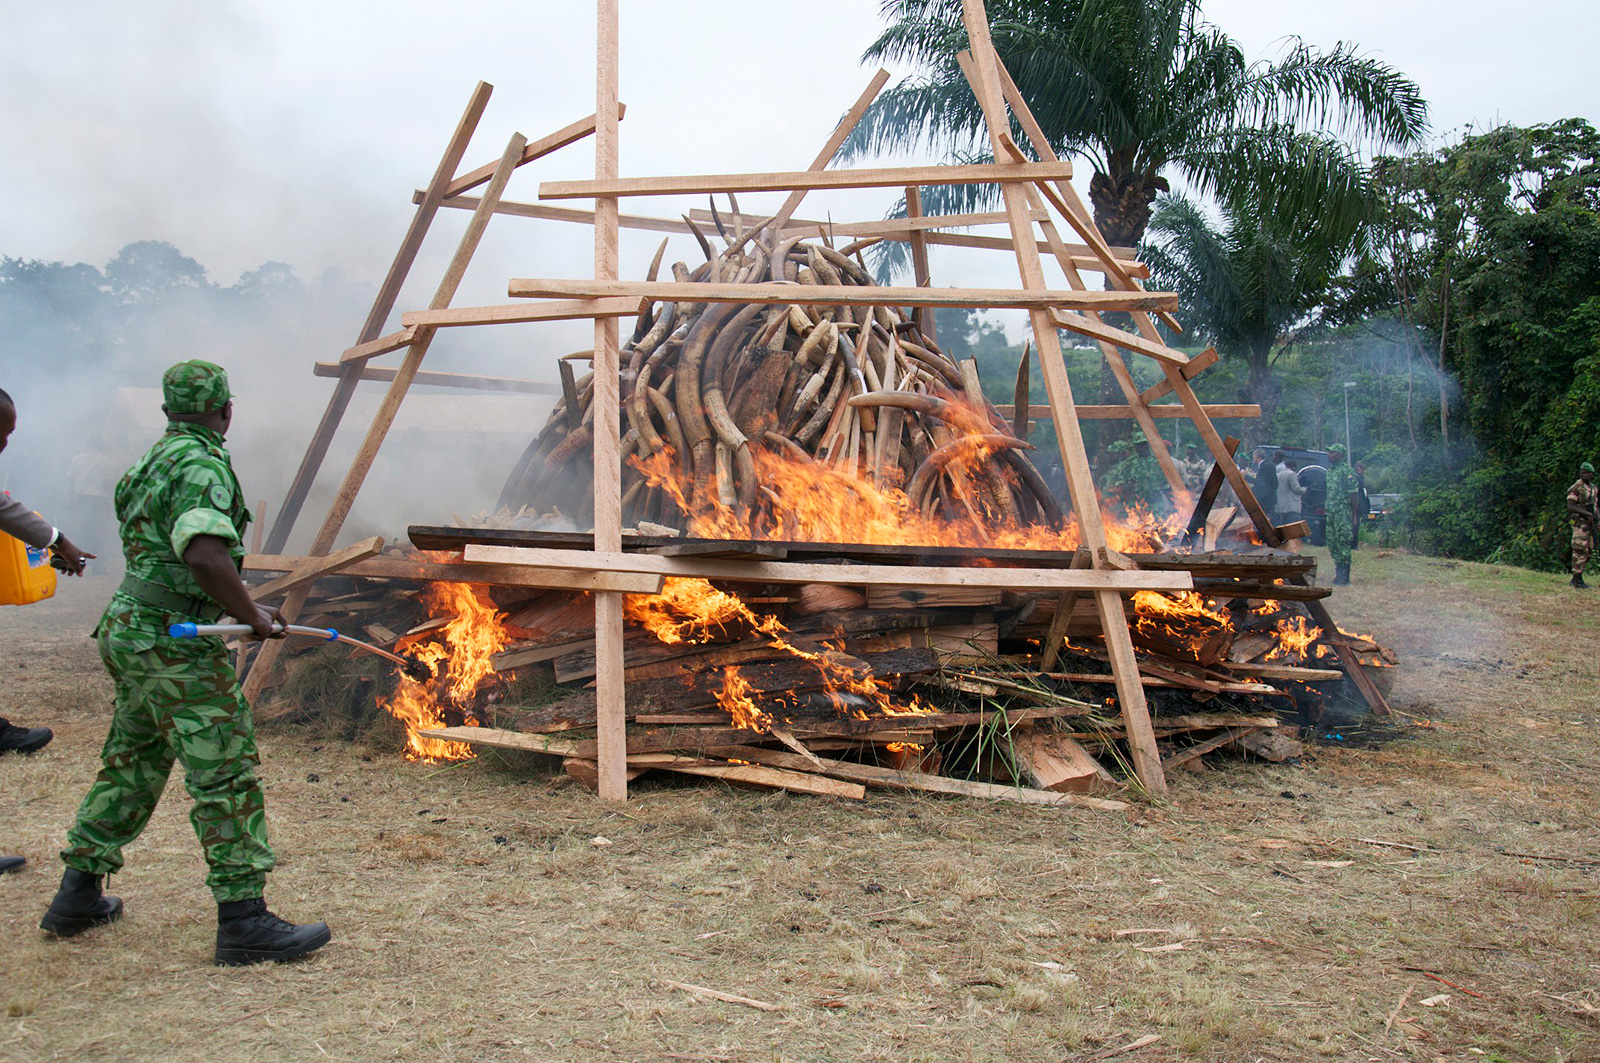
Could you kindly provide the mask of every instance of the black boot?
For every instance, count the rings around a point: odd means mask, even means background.
[[[18,871],[22,869],[27,863],[26,858],[18,856],[0,856],[0,874]]]
[[[8,719],[0,717],[0,753],[15,751],[22,754],[32,754],[47,745],[53,737],[53,732],[46,728],[29,728],[13,726]]]
[[[102,895],[102,876],[91,875],[70,867],[64,873],[58,891],[40,923],[40,928],[58,937],[70,938],[94,927],[110,923],[120,918],[123,911],[123,903],[119,897]]]
[[[1341,586],[1350,584],[1350,565],[1346,564],[1336,564],[1336,573],[1332,584]]]
[[[327,943],[332,938],[326,923],[297,925],[278,918],[268,910],[263,897],[249,900],[219,903],[217,940],[214,961],[217,966],[233,966],[269,962],[285,962],[309,953]]]
[[[1575,588],[1587,588],[1588,584],[1584,581],[1582,572],[1575,572],[1572,577],[1571,582],[1571,586]]]

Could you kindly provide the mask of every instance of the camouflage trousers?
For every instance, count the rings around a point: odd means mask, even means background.
[[[102,753],[102,767],[81,805],[61,857],[68,866],[90,874],[110,874],[122,868],[122,849],[139,835],[159,801],[175,759],[185,769],[185,785],[194,802],[190,817],[209,866],[207,881],[218,903],[261,897],[265,878],[276,862],[267,837],[263,793],[254,770],[259,761],[249,706],[242,696],[220,638],[180,642],[164,640],[142,653],[118,647],[117,622],[106,620],[97,635],[101,658],[115,683],[115,711]]]
[[[1594,535],[1593,531],[1587,523],[1577,523],[1573,525],[1571,544],[1572,554],[1571,569],[1573,573],[1581,575],[1592,552]]]
[[[1355,534],[1348,519],[1338,519],[1330,514],[1327,519],[1325,537],[1331,557],[1335,565],[1346,566],[1351,565]]]

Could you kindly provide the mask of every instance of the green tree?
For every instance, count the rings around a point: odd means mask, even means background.
[[[1192,199],[1171,194],[1158,200],[1142,257],[1150,266],[1154,285],[1179,293],[1181,300],[1180,320],[1196,335],[1210,340],[1224,357],[1244,360],[1248,367],[1246,393],[1270,417],[1279,395],[1270,374],[1274,360],[1298,334],[1318,328],[1341,269],[1360,241],[1364,228],[1355,222],[1337,226],[1314,214],[1297,216],[1271,213],[1258,207],[1225,206],[1218,224]]]
[[[1224,202],[1250,203],[1265,212],[1303,215],[1313,207],[1344,225],[1365,214],[1369,201],[1367,175],[1344,137],[1390,147],[1411,145],[1427,130],[1426,106],[1415,83],[1345,43],[1325,52],[1295,41],[1278,62],[1249,64],[1227,34],[1201,20],[1199,0],[993,0],[988,6],[995,46],[1056,152],[1088,159],[1095,169],[1088,188],[1096,222],[1111,244],[1134,246],[1142,239],[1157,195],[1168,189],[1168,172]],[[851,155],[930,148],[967,162],[990,158],[980,109],[955,59],[968,46],[959,0],[885,0],[881,9],[890,25],[865,53],[864,61],[909,62],[916,70],[875,100],[844,149]],[[998,198],[994,186],[946,186],[924,193],[930,210],[966,209]]]

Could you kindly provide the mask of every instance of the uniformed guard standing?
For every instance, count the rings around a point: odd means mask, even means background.
[[[1600,515],[1597,511],[1597,502],[1600,498],[1600,489],[1594,484],[1595,468],[1590,462],[1583,462],[1580,466],[1579,480],[1570,487],[1566,495],[1566,506],[1572,522],[1572,535],[1571,586],[1578,588],[1588,587],[1582,575],[1594,546],[1596,522]]]
[[[115,685],[115,708],[97,777],[82,803],[61,855],[67,870],[40,927],[63,938],[120,918],[122,901],[102,894],[102,877],[121,869],[123,848],[140,834],[160,797],[175,759],[184,766],[186,787],[195,802],[190,816],[210,869],[206,880],[218,902],[217,965],[232,965],[293,959],[324,945],[331,937],[325,923],[297,926],[274,917],[263,901],[265,877],[275,864],[266,829],[263,794],[254,769],[259,761],[249,706],[242,697],[222,639],[174,640],[166,632],[174,622],[215,623],[226,613],[253,627],[257,638],[282,637],[278,611],[256,605],[239,576],[244,531],[251,518],[223,442],[234,411],[225,370],[206,361],[187,361],[169,368],[163,378],[167,432],[118,483],[114,499],[128,572],[95,630],[99,653]]]
[[[1346,447],[1340,443],[1329,447],[1330,470],[1327,476],[1325,505],[1326,521],[1325,537],[1335,568],[1334,585],[1349,585],[1353,549],[1356,533],[1355,503],[1357,492],[1356,478],[1346,459]]]

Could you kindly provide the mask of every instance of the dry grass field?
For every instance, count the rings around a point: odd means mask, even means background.
[[[179,780],[113,884],[129,908],[121,924],[60,943],[34,929],[59,875],[54,851],[94,768],[110,691],[85,634],[111,587],[104,577],[66,586],[54,602],[0,612],[0,714],[57,729],[56,741],[38,757],[0,759],[0,852],[27,854],[31,868],[0,879],[0,1061],[478,1060],[936,1061],[1415,1060],[1600,1060],[1600,640],[1600,592],[1574,592],[1561,577],[1362,551],[1353,588],[1330,602],[1344,626],[1374,631],[1403,656],[1393,700],[1416,718],[1380,744],[1355,735],[1320,744],[1297,766],[1231,763],[1199,775],[1178,771],[1169,803],[1113,814],[872,793],[862,804],[645,780],[626,809],[608,808],[537,762],[493,756],[451,767],[404,763],[381,732],[357,746],[299,728],[262,733],[269,816],[281,859],[267,897],[283,916],[328,921],[335,940],[311,960],[283,967],[219,970],[209,964],[214,915]],[[695,996],[674,981],[752,998],[771,1009]]]

